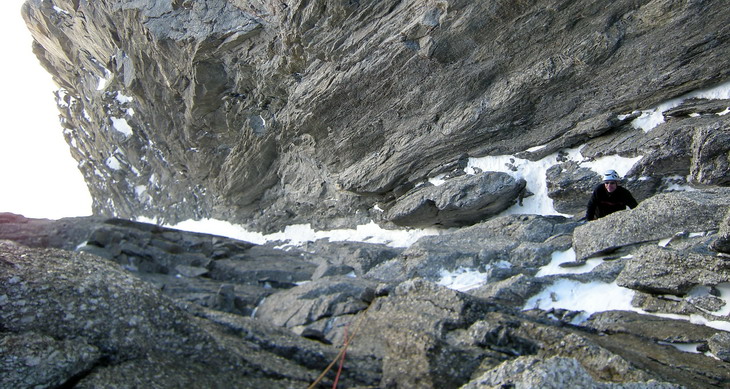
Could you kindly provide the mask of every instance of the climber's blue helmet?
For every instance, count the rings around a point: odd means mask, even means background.
[[[604,173],[603,177],[603,181],[606,182],[612,181],[616,182],[620,181],[620,177],[616,171],[614,170],[608,170]]]

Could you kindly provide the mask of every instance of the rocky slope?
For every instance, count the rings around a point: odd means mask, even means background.
[[[346,1],[28,0],[22,13],[34,37],[34,52],[59,85],[58,100],[67,139],[92,192],[95,216],[52,221],[0,213],[0,387],[308,387],[348,346],[338,387],[429,388],[579,387],[592,388],[721,388],[730,383],[730,114],[730,26],[730,10],[719,2],[654,0],[582,1]],[[387,228],[448,226],[406,247],[319,240],[284,249],[281,242],[257,244],[136,222],[141,215],[169,223],[213,216],[268,233],[302,222],[324,230],[374,221]],[[579,220],[601,165],[630,161],[624,183],[640,201],[639,207],[589,223]],[[561,295],[567,284],[576,295],[598,285],[605,293],[593,298],[608,308],[592,310]],[[483,282],[463,292],[445,287],[444,274],[478,272]],[[550,214],[506,214],[544,195]],[[336,367],[323,375],[318,387],[333,387]],[[520,169],[530,162],[545,168],[533,178]],[[575,260],[557,267],[553,259],[574,252]]]
[[[626,0],[607,2],[598,0],[530,2],[522,1],[301,1],[171,0],[121,1],[28,0],[22,13],[35,39],[34,51],[62,89],[58,97],[66,136],[92,193],[95,214],[132,218],[142,215],[171,223],[191,218],[210,217],[246,224],[261,231],[274,231],[290,224],[311,223],[318,228],[349,226],[369,220],[404,225],[467,225],[491,216],[522,197],[521,184],[504,177],[463,179],[423,193],[427,179],[444,174],[458,177],[470,157],[518,154],[533,161],[567,148],[584,145],[581,157],[588,159],[609,155],[643,158],[627,175],[645,198],[668,187],[663,180],[674,176],[695,185],[727,185],[728,117],[714,114],[726,110],[729,102],[696,102],[672,112],[666,125],[647,133],[630,125],[636,111],[650,110],[664,101],[730,80],[730,10],[713,1]],[[595,173],[584,171],[582,185],[569,176],[582,167],[568,161],[552,173],[554,198],[571,200],[557,210],[570,214]],[[453,193],[495,194],[499,202],[461,201]]]
[[[31,219],[11,214],[0,214],[0,240],[0,254],[0,352],[2,387],[131,387],[143,383],[158,387],[305,387],[315,381],[348,342],[344,368],[338,379],[334,369],[323,376],[320,387],[331,387],[336,378],[340,387],[426,388],[567,387],[606,388],[722,388],[730,381],[730,314],[727,308],[730,282],[730,254],[726,249],[730,236],[730,206],[730,189],[665,194],[642,202],[636,210],[620,212],[588,224],[561,217],[513,215],[422,238],[406,249],[376,244],[322,240],[284,249],[119,219],[73,218],[55,221]],[[534,299],[561,282],[605,285],[607,299],[615,298],[611,284],[632,294],[630,311],[610,310],[586,314],[579,308],[551,308]],[[475,269],[487,275],[484,285],[461,292],[441,286],[444,271]],[[575,248],[578,267],[589,257],[601,263],[579,272],[540,273],[551,262],[552,254]],[[647,213],[657,222],[645,223]]]

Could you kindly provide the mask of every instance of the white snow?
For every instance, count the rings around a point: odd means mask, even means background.
[[[123,134],[127,137],[129,137],[133,135],[133,131],[131,127],[126,120],[127,119],[122,118],[110,117],[112,123],[115,130]]]
[[[114,170],[121,170],[121,164],[119,160],[114,156],[110,156],[106,161],[106,165],[110,168]]]
[[[664,122],[664,118],[663,113],[668,110],[676,107],[682,104],[685,100],[693,98],[718,99],[730,99],[730,82],[726,82],[715,87],[694,91],[674,99],[667,100],[655,107],[642,111],[642,115],[631,123],[633,127],[647,132]]]
[[[99,77],[98,79],[97,90],[99,91],[104,90],[109,80],[107,78]]]
[[[445,177],[445,174],[442,174],[435,177],[429,179],[428,181],[435,186],[439,186],[445,183],[446,181],[444,177]]]
[[[720,293],[720,297],[726,304],[718,311],[713,313],[713,315],[720,316],[726,316],[730,315],[730,283],[722,283],[715,287]]]
[[[574,319],[573,324],[580,324],[592,314],[605,311],[616,310],[631,311],[639,313],[678,320],[685,320],[695,324],[702,325],[730,332],[730,321],[719,319],[730,314],[730,283],[724,283],[715,287],[720,293],[720,297],[725,303],[722,309],[711,314],[719,318],[715,320],[709,320],[699,315],[655,314],[632,306],[631,301],[635,293],[632,289],[620,287],[614,281],[610,284],[596,281],[588,283],[582,283],[562,278],[529,299],[522,309],[527,310],[536,308],[546,310],[556,308],[583,312]],[[708,289],[696,288],[694,293],[699,294]]]
[[[729,107],[724,110],[724,111],[717,113],[718,116],[723,116],[728,114],[729,112],[730,114],[730,107]]]
[[[566,279],[561,279],[528,300],[522,309],[527,310],[536,308],[546,310],[557,308],[584,312],[574,320],[574,324],[579,324],[594,313],[613,310],[622,310],[637,311],[631,304],[635,291],[618,286],[615,282],[607,283],[596,281],[584,283]]]
[[[456,290],[463,292],[474,289],[487,283],[487,272],[483,273],[473,269],[460,268],[452,272],[442,270],[440,274],[441,277],[437,284]]]
[[[665,187],[664,192],[679,191],[695,191],[696,189],[688,185],[683,183],[689,182],[691,178],[690,176],[684,177],[677,175],[662,178],[662,182]]]
[[[147,188],[143,185],[137,185],[139,186],[135,186],[135,194],[138,196],[136,197],[140,197],[146,192]]]
[[[461,267],[453,271],[442,270],[440,273],[440,278],[437,284],[441,285],[454,290],[465,292],[479,287],[485,285],[488,281],[488,271],[482,272],[475,269]],[[511,263],[504,261],[499,261],[499,262],[487,265],[487,270],[494,268],[511,268]]]
[[[697,350],[697,347],[701,344],[699,343],[672,343],[660,341],[659,340],[658,344],[671,346],[679,350],[684,352],[695,353],[699,353],[701,352]]]
[[[623,178],[637,162],[643,158],[642,156],[631,158],[622,157],[617,155],[612,155],[601,157],[593,161],[583,162],[581,163],[581,167],[587,167],[601,175],[608,170],[615,170]]]
[[[504,214],[529,214],[552,215],[560,215],[554,208],[552,199],[547,196],[546,171],[552,166],[557,163],[557,154],[553,154],[535,162],[515,157],[510,155],[492,156],[477,158],[470,158],[465,169],[466,174],[475,174],[479,168],[482,171],[503,172],[509,174],[516,179],[524,178],[527,184],[527,189],[535,195],[523,199],[522,205],[516,204],[504,212]]]
[[[123,104],[131,102],[133,99],[133,97],[127,96],[118,91],[117,92],[115,99],[120,103]]]
[[[67,11],[55,5],[54,4],[53,9],[58,13],[62,13],[68,15],[70,15],[71,14]]]
[[[667,247],[671,241],[672,240],[671,236],[670,238],[666,238],[661,240],[658,242],[658,246],[663,247]]]
[[[588,273],[603,262],[603,258],[592,258],[586,261],[584,265],[573,267],[561,267],[560,264],[574,262],[576,259],[576,254],[572,247],[565,251],[559,251],[553,252],[551,256],[552,260],[549,264],[544,266],[536,273],[535,277],[542,277],[550,275],[567,274],[577,274]]]
[[[438,235],[440,231],[434,228],[420,229],[385,230],[373,222],[358,226],[354,229],[344,229],[321,231],[315,231],[310,224],[292,225],[279,232],[265,235],[257,232],[250,232],[240,225],[235,225],[228,222],[214,219],[204,219],[199,221],[188,220],[175,225],[169,225],[169,227],[194,232],[208,233],[246,241],[257,244],[262,244],[279,241],[286,242],[285,246],[297,246],[305,243],[327,238],[331,241],[354,241],[385,244],[391,247],[408,247],[423,236]],[[138,219],[144,222],[155,223],[154,220],[143,218]]]

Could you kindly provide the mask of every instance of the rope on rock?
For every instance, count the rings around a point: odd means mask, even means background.
[[[333,360],[327,367],[307,389],[314,389],[322,380],[325,376],[334,366],[339,360],[340,364],[333,386],[333,389],[336,389],[342,369],[347,349],[360,328],[368,311],[373,304],[371,303],[366,309],[362,311],[354,329],[349,337],[347,331],[349,327],[349,323],[345,330],[345,338],[342,346],[336,357]]]

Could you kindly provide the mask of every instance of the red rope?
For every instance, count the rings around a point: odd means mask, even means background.
[[[344,359],[348,345],[355,336],[359,329],[368,311],[374,304],[371,303],[364,311],[360,312],[358,320],[354,329],[351,336],[347,337],[347,329],[349,325],[346,328],[345,342],[344,340],[343,345],[338,354],[335,358],[308,388],[308,389],[312,389],[316,387],[335,364],[340,360],[340,369],[342,366],[342,362]],[[335,382],[335,387],[337,384],[337,379]],[[337,378],[339,378],[339,373],[338,371]]]
[[[349,344],[348,332],[349,324],[349,322],[345,329],[344,335],[343,350],[338,369],[333,385],[332,389],[336,389],[342,370],[344,362],[346,355],[347,348]]]

